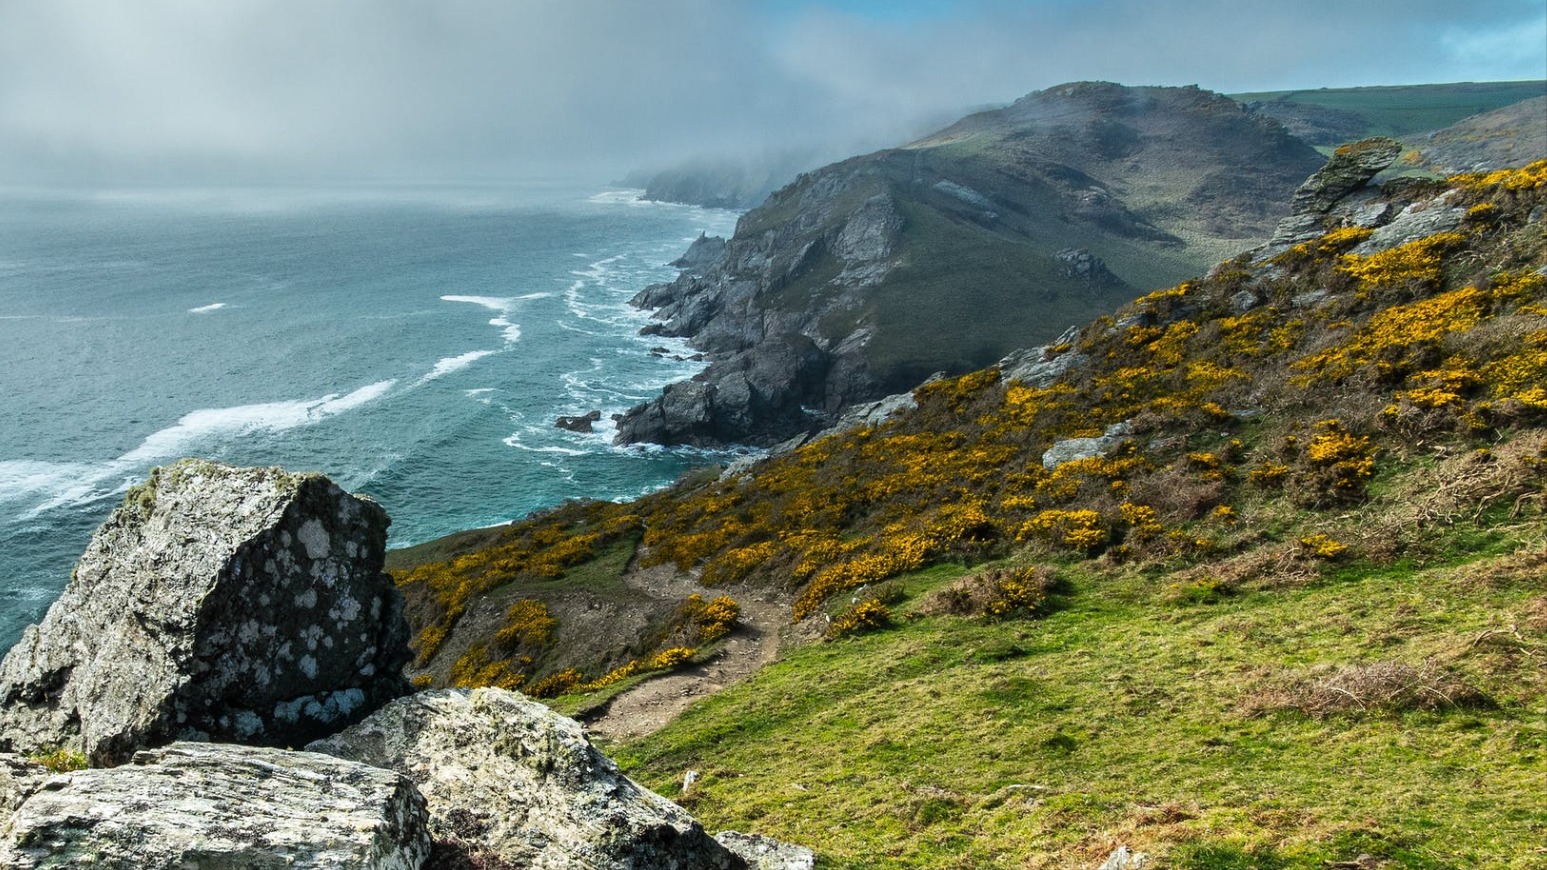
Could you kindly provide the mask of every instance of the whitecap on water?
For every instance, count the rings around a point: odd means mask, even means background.
[[[223,302],[217,302],[206,305],[187,309],[188,313],[200,314],[215,311],[227,307],[227,303]]]
[[[453,357],[444,358],[438,361],[432,369],[419,380],[421,384],[438,378],[466,367],[475,361],[500,352],[493,350],[475,350]]]

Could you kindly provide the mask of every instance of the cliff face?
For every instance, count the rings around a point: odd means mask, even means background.
[[[687,337],[712,360],[708,371],[624,416],[618,441],[710,445],[734,442],[767,445],[821,426],[850,405],[912,386],[934,371],[961,372],[987,365],[1011,350],[1045,341],[1149,288],[1175,282],[1270,234],[1296,186],[1322,162],[1311,148],[1231,100],[1194,88],[1133,88],[1084,82],[1035,93],[1004,109],[974,115],[910,145],[848,160],[802,176],[744,216],[722,252],[695,258],[677,280],[642,291],[635,304],[656,309],[655,333]]]

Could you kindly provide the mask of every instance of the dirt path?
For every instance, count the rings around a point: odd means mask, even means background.
[[[613,697],[586,726],[592,734],[617,742],[652,734],[673,720],[695,701],[742,681],[776,658],[782,641],[781,634],[789,625],[789,604],[758,596],[758,590],[703,587],[693,578],[664,567],[629,571],[624,581],[654,596],[679,600],[695,593],[710,598],[727,593],[741,605],[741,616],[737,627],[713,659],[706,663],[645,681]]]

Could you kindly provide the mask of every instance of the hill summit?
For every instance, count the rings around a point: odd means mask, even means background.
[[[1196,88],[1127,87],[1105,83],[1074,83],[1032,94],[1003,109],[980,113],[906,146],[856,157],[801,176],[743,217],[725,246],[689,251],[688,267],[674,282],[647,288],[634,301],[656,311],[655,333],[686,337],[712,361],[707,371],[628,413],[619,426],[619,441],[679,444],[773,443],[817,428],[848,407],[915,384],[933,372],[961,373],[990,363],[1017,347],[1048,339],[1152,288],[1175,282],[1268,237],[1297,185],[1323,161],[1312,148],[1228,98]]]

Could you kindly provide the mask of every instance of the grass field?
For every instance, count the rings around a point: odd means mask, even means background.
[[[661,734],[612,748],[633,776],[686,804],[711,829],[753,830],[815,847],[826,867],[1093,867],[1120,843],[1166,857],[1173,868],[1321,868],[1368,853],[1403,868],[1542,868],[1547,856],[1531,849],[1547,841],[1547,697],[1543,697],[1547,612],[1540,576],[1547,557],[1534,541],[1528,554],[1476,558],[1464,555],[1424,570],[1351,568],[1300,588],[1263,588],[1217,598],[1177,590],[1168,578],[1064,566],[1067,590],[1045,620],[994,622],[943,617],[913,618],[878,634],[797,649],[752,680],[700,704]],[[1326,716],[1274,704],[1276,687],[1372,662],[1402,663],[1434,680],[1441,671],[1481,690],[1471,701],[1384,708],[1367,698]],[[944,565],[903,580],[913,602],[966,570]],[[687,770],[700,773],[691,793],[678,794]]]
[[[1241,102],[1280,101],[1319,106],[1354,113],[1367,121],[1365,136],[1388,136],[1399,138],[1448,126],[1472,115],[1506,106],[1547,93],[1547,81],[1529,81],[1391,86],[1240,93],[1228,95]]]

